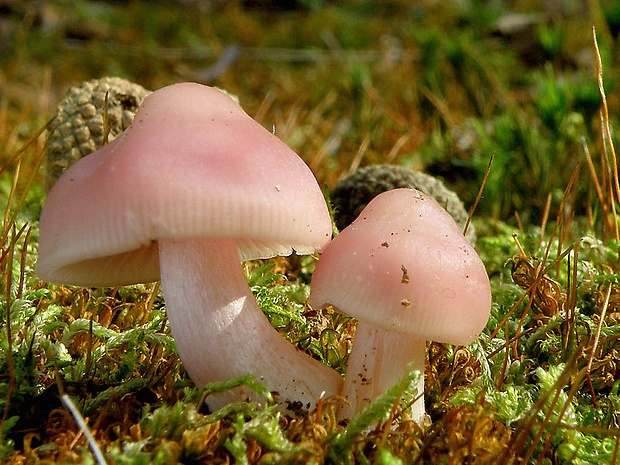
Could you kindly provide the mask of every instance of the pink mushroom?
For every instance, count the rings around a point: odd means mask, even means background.
[[[292,150],[247,115],[231,98],[216,89],[188,82],[163,88],[147,97],[129,128],[111,143],[72,165],[51,189],[41,215],[37,275],[49,282],[86,286],[112,286],[161,280],[169,321],[181,360],[194,381],[200,385],[250,373],[256,375],[268,389],[278,392],[280,401],[298,401],[310,408],[324,391],[326,396],[339,394],[342,380],[336,372],[295,348],[271,326],[252,296],[239,261],[290,254],[293,250],[305,255],[322,249],[331,238],[331,223],[324,199],[312,172]],[[208,402],[214,408],[247,394],[243,391]]]
[[[424,416],[424,371],[426,340],[462,345],[471,343],[485,326],[489,316],[491,301],[490,284],[483,264],[473,247],[468,243],[452,217],[433,199],[414,189],[396,189],[379,194],[368,204],[355,221],[332,240],[321,256],[313,275],[309,302],[315,309],[330,304],[359,321],[349,361],[342,395],[352,404],[340,412],[340,418],[350,418],[403,377],[408,363],[413,362],[413,368],[421,373],[417,389],[420,398],[412,406],[411,417],[420,424]]]

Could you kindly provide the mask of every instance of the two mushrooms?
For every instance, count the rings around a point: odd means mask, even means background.
[[[146,97],[129,128],[108,145],[74,163],[52,187],[41,215],[37,275],[45,281],[84,286],[114,286],[161,280],[170,326],[180,357],[193,380],[199,385],[252,373],[283,402],[296,401],[311,409],[321,396],[344,395],[352,405],[340,415],[348,418],[401,378],[408,363],[424,373],[425,339],[468,345],[486,325],[491,301],[489,283],[483,264],[450,215],[432,199],[413,189],[397,189],[380,195],[370,202],[358,219],[331,241],[330,216],[318,183],[303,161],[276,137],[248,116],[230,97],[215,89],[190,82],[166,87]],[[295,348],[270,325],[251,293],[239,261],[290,254],[293,250],[302,255],[323,251],[313,276],[310,304],[316,307],[330,304],[360,320],[345,381],[336,372]],[[239,388],[207,400],[212,409],[252,394]],[[413,406],[413,418],[420,423],[424,413],[423,399]],[[423,393],[423,376],[418,390]]]

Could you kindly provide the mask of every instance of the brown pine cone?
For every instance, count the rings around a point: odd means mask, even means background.
[[[46,159],[46,188],[50,188],[60,176],[71,164],[101,147],[104,135],[103,120],[106,92],[108,93],[108,118],[109,130],[108,141],[112,140],[131,124],[137,109],[150,92],[139,85],[121,78],[107,77],[85,82],[75,87],[71,88],[59,105],[56,115],[49,126],[53,133]]]
[[[414,188],[434,198],[455,220],[463,230],[469,215],[457,194],[449,189],[437,178],[422,172],[408,169],[401,166],[384,164],[378,164],[360,168],[347,177],[339,181],[331,192],[331,199],[334,210],[335,222],[339,230],[343,229],[356,219],[365,206],[376,196],[381,193],[396,188]],[[475,244],[476,236],[473,224],[469,224],[466,237],[470,243]]]

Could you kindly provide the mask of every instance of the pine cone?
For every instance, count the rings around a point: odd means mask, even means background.
[[[150,92],[139,85],[123,79],[114,77],[107,77],[89,81],[71,89],[60,103],[50,127],[53,131],[52,138],[46,158],[46,186],[48,190],[71,164],[101,147],[104,134],[103,121],[106,93],[108,93],[108,118],[109,130],[108,141],[112,140],[130,125],[137,109]]]
[[[449,189],[439,180],[425,173],[394,165],[380,164],[361,168],[337,183],[331,194],[331,199],[334,211],[336,225],[340,231],[353,222],[364,208],[374,197],[383,192],[397,188],[415,188],[432,197],[450,213],[460,227],[464,228],[469,216],[457,194]],[[470,243],[475,244],[476,238],[474,227],[470,224],[467,231],[466,237]]]

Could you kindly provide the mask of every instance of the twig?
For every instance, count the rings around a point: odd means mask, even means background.
[[[82,433],[86,438],[92,451],[96,461],[100,465],[107,465],[105,458],[86,422],[75,404],[67,394],[61,394],[61,401],[69,411],[78,425]]]

